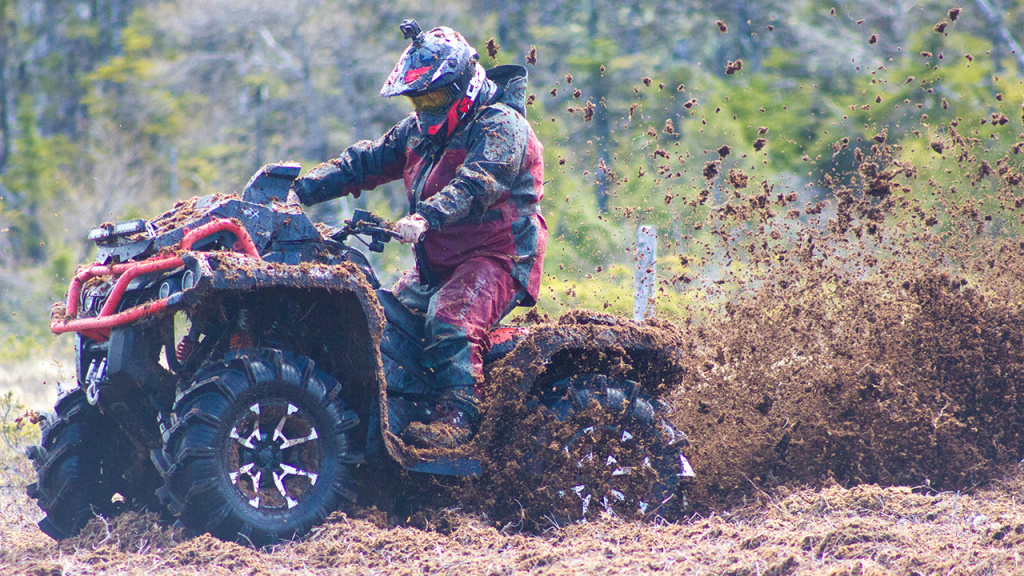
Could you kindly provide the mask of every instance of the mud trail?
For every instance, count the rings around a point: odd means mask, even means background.
[[[261,551],[168,529],[153,515],[128,514],[111,521],[94,520],[79,537],[58,544],[42,538],[31,522],[37,512],[21,494],[0,497],[7,523],[0,525],[0,574],[59,574],[66,571],[143,573],[481,573],[693,573],[761,574],[1010,573],[1021,571],[1024,517],[1020,502],[1024,456],[1024,218],[1023,136],[988,142],[956,121],[924,137],[925,146],[960,174],[940,183],[928,177],[929,166],[907,161],[885,128],[858,145],[845,136],[833,146],[837,154],[853,147],[851,170],[824,175],[811,199],[726,164],[732,151],[725,145],[690,168],[693,189],[676,191],[697,236],[688,237],[681,288],[700,294],[675,323],[654,320],[641,324],[581,311],[554,320],[536,315],[526,320],[543,336],[489,369],[484,424],[472,448],[483,456],[484,477],[476,481],[447,482],[403,473],[379,508],[358,507],[334,515],[306,539]],[[644,392],[667,403],[671,421],[690,438],[686,454],[697,475],[680,489],[685,504],[635,524],[619,517],[578,525],[566,520],[578,503],[557,493],[574,482],[572,467],[554,457],[573,432],[527,401],[528,394],[583,367],[637,381]],[[187,202],[154,221],[160,230],[176,227],[197,208]],[[756,153],[767,147],[769,127],[760,127],[752,146]],[[578,420],[600,427],[603,415],[583,413]],[[547,475],[529,469],[538,460],[548,463]],[[729,186],[727,194],[711,194],[720,179]],[[592,121],[595,106],[588,101],[582,121]],[[1005,116],[987,120],[1002,127]]]
[[[728,513],[693,518],[683,523],[630,523],[614,519],[565,527],[538,535],[523,534],[464,511],[451,509],[440,512],[432,524],[417,527],[387,521],[382,514],[368,511],[353,517],[338,512],[306,539],[261,551],[203,536],[187,539],[160,524],[154,516],[131,513],[108,525],[97,518],[82,536],[58,544],[31,531],[29,522],[16,522],[16,516],[31,506],[24,496],[7,494],[0,498],[7,520],[0,528],[0,575],[117,574],[406,574],[443,573],[474,574],[694,574],[930,574],[1017,573],[1020,565],[1019,549],[1024,543],[1024,514],[1012,495],[1024,490],[1024,480],[1018,471],[991,488],[971,494],[916,492],[908,488],[861,485],[848,489],[831,483],[820,490],[781,490],[773,497],[760,493],[755,501]]]

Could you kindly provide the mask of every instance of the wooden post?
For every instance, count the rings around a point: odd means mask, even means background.
[[[657,234],[656,227],[650,226],[640,226],[637,236],[635,260],[634,307],[634,320],[639,322],[653,315],[654,309],[653,293],[655,284],[656,272],[656,256]]]

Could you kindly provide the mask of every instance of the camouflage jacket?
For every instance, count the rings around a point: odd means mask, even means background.
[[[538,294],[547,236],[546,225],[540,211],[544,173],[542,148],[525,117],[527,72],[523,66],[505,65],[487,70],[488,80],[476,104],[442,147],[420,136],[413,112],[376,141],[361,141],[347,149],[337,158],[318,166],[297,182],[296,191],[301,201],[307,205],[374,188],[386,182],[404,178],[411,212],[424,216],[430,227],[416,251],[421,272],[426,271],[428,282],[444,282],[460,264],[475,256],[495,256],[505,261],[511,275],[530,295],[522,304],[533,305]]]

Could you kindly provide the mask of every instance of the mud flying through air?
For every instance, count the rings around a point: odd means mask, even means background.
[[[371,490],[362,489],[398,477],[479,478],[463,486],[506,484],[507,495],[556,521],[569,523],[608,514],[625,518],[668,517],[687,509],[686,483],[694,474],[684,452],[688,444],[662,398],[683,369],[679,349],[670,331],[655,323],[642,325],[601,314],[576,313],[552,322],[494,328],[486,363],[484,425],[472,442],[453,451],[423,451],[404,445],[399,435],[410,422],[429,419],[435,400],[431,374],[420,366],[424,321],[383,289],[365,256],[354,245],[380,252],[395,235],[381,219],[360,210],[342,229],[313,224],[298,206],[281,203],[300,166],[280,163],[263,168],[240,195],[214,195],[182,202],[158,218],[100,226],[89,234],[98,246],[98,263],[81,268],[71,283],[66,304],[54,307],[51,328],[56,333],[75,333],[79,382],[64,391],[44,429],[42,445],[28,452],[40,478],[28,491],[47,515],[39,526],[57,540],[76,534],[95,512],[111,516],[126,509],[161,510],[189,530],[260,547],[302,535]],[[337,322],[300,322],[312,314]],[[175,315],[184,318],[187,329],[176,333]],[[376,492],[400,492],[399,484]]]
[[[708,318],[681,327],[653,321],[640,326],[601,314],[581,313],[504,329],[487,366],[487,417],[471,450],[437,459],[402,446],[394,433],[428,403],[411,391],[382,411],[384,370],[373,364],[387,325],[388,302],[373,290],[365,261],[332,244],[339,231],[307,222],[295,206],[260,204],[259,215],[284,215],[280,229],[255,228],[249,244],[239,241],[244,227],[219,221],[238,216],[245,197],[217,196],[190,200],[152,221],[109,226],[93,233],[105,250],[123,260],[151,249],[139,281],[117,264],[85,269],[71,289],[76,298],[54,310],[54,327],[80,329],[80,386],[62,398],[38,448],[29,451],[40,477],[30,491],[47,513],[42,528],[58,538],[72,534],[96,511],[167,507],[201,530],[218,518],[244,541],[284,539],[298,533],[291,527],[241,536],[249,510],[287,510],[291,499],[311,527],[333,508],[348,506],[349,471],[358,490],[361,475],[394,478],[379,463],[434,473],[440,466],[479,478],[471,482],[449,481],[423,501],[455,494],[459,503],[502,522],[538,529],[603,513],[607,502],[619,516],[658,516],[726,509],[774,487],[822,483],[900,485],[955,491],[978,486],[1024,459],[1022,400],[1024,323],[1019,285],[1024,269],[1019,240],[1000,234],[991,222],[1017,222],[1020,173],[1011,150],[993,171],[978,166],[970,139],[952,136],[944,147],[979,187],[991,182],[999,208],[989,216],[953,192],[936,193],[939,205],[926,205],[909,195],[915,172],[895,163],[893,148],[880,142],[860,161],[867,166],[845,181],[832,181],[837,203],[803,205],[810,222],[790,218],[797,195],[773,195],[766,186],[736,188],[737,199],[712,208],[703,225],[716,228],[708,253],[741,245],[758,271],[758,282],[720,309],[696,308],[692,316]],[[311,406],[357,415],[360,422],[330,440],[347,448],[341,462],[325,462],[301,440],[324,430]],[[186,486],[216,468],[242,507],[210,506],[219,516],[196,519],[188,498],[209,498]],[[237,401],[237,388],[258,389],[263,379],[300,383],[313,397],[268,399],[268,403]],[[279,321],[309,315],[315,304],[369,337],[319,332],[320,327]],[[697,476],[675,485],[650,471],[678,456],[678,445]],[[258,260],[240,253],[272,254],[282,233],[315,238],[302,252]],[[182,438],[218,432],[234,442],[213,459]],[[190,312],[189,333],[172,335],[160,318],[175,308]],[[302,509],[299,496],[327,493],[309,490],[325,466],[334,491]],[[224,427],[174,412],[192,402],[209,406]],[[667,438],[644,420],[645,403],[672,425]],[[387,234],[376,222],[361,222],[369,245],[382,244]],[[658,438],[654,448],[629,453],[626,443],[645,434]],[[101,325],[123,311],[132,317],[133,331]],[[195,378],[215,354],[224,378]],[[266,406],[275,414],[255,438],[254,413]],[[254,318],[243,312],[246,302],[282,316]],[[146,394],[168,409],[145,413]],[[295,418],[280,419],[303,401],[310,407]],[[654,503],[668,486],[677,497],[662,505]],[[119,294],[121,304],[102,312],[110,293]],[[230,358],[231,349],[245,344],[252,353]],[[285,351],[280,342],[318,342]],[[574,366],[593,366],[594,374],[574,374]],[[195,288],[217,298],[186,297]],[[72,497],[61,497],[64,484],[76,487]],[[382,508],[398,499],[383,493]]]

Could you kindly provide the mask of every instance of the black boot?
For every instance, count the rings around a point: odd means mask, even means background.
[[[467,443],[474,436],[479,413],[479,409],[474,402],[466,402],[451,398],[443,398],[438,401],[435,411],[435,418],[431,423],[413,422],[403,432],[403,440],[407,443],[421,449],[454,449]]]

